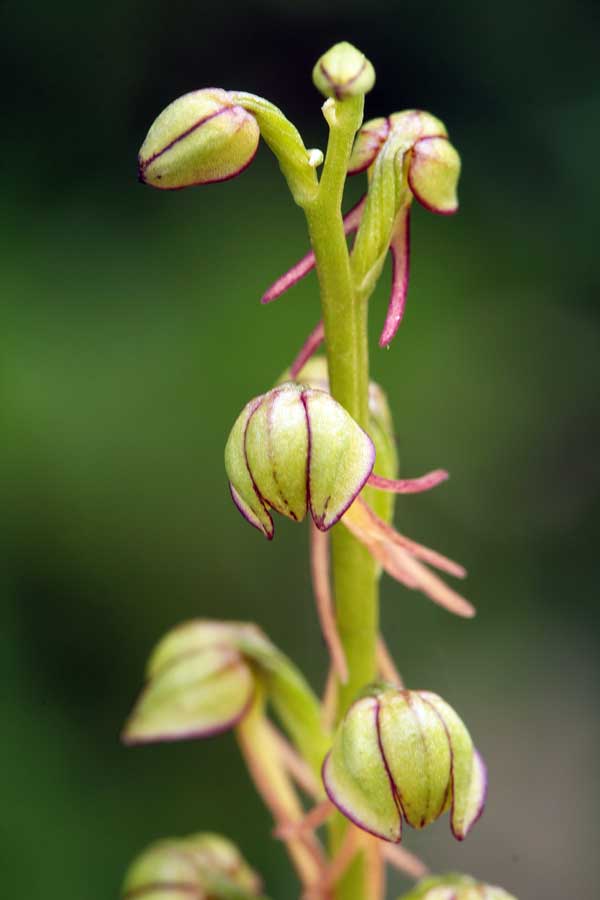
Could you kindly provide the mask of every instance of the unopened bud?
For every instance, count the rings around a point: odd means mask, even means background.
[[[453,874],[438,876],[426,878],[407,894],[403,895],[399,900],[517,900],[502,888],[479,882],[468,876]]]
[[[250,164],[257,150],[260,134],[259,127],[254,117],[234,101],[227,91],[217,88],[208,88],[186,94],[172,102],[158,117],[151,127],[139,153],[138,166],[140,181],[157,188],[167,190],[227,180],[238,174]]]
[[[330,800],[357,826],[388,841],[400,842],[402,833],[402,819],[416,829],[425,827],[451,809],[451,830],[458,841],[464,838],[483,810],[486,790],[486,770],[465,726],[451,707],[435,694],[424,691],[407,691],[384,685],[373,685],[351,706],[338,728],[332,749],[323,766],[323,782]]]
[[[356,48],[348,42],[342,42],[335,45],[320,58],[313,69],[313,82],[320,92],[327,97],[334,97],[339,100],[352,96],[363,95],[371,90],[375,82],[375,71],[369,60]]]
[[[372,441],[345,410],[328,393],[288,382],[247,403],[234,425],[225,448],[225,464],[233,499],[244,517],[270,539],[274,532],[270,508],[296,521],[301,521],[309,510],[317,528],[326,531],[339,520],[365,484],[373,468],[375,453]]]
[[[392,130],[402,134],[404,148],[407,149],[420,139],[424,137],[442,136],[447,137],[447,131],[443,122],[429,113],[421,110],[406,110],[386,117],[382,117],[371,120],[363,124],[356,137],[347,172],[352,176],[367,169],[372,165],[389,135]]]
[[[161,840],[151,845],[131,864],[125,879],[122,893],[123,899],[147,897],[151,900],[244,900],[261,896],[262,880],[247,864],[233,843],[220,835],[209,833],[200,833],[186,838]]]

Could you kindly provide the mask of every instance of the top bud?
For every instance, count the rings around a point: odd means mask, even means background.
[[[313,81],[318,90],[326,97],[335,97],[338,101],[348,97],[367,94],[372,88],[375,82],[375,71],[369,60],[356,48],[348,42],[342,42],[335,45],[320,58],[313,69]]]
[[[140,181],[160,189],[169,190],[227,180],[236,176],[250,164],[257,150],[260,134],[258,123],[252,115],[235,102],[231,94],[219,88],[208,88],[186,94],[174,101],[160,114],[151,127],[139,152],[138,169]]]

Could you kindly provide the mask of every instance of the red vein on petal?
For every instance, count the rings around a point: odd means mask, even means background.
[[[368,484],[377,489],[398,494],[409,494],[418,493],[430,490],[447,480],[450,476],[446,470],[438,469],[430,472],[418,478],[412,479],[389,479],[372,473],[368,480]]]
[[[400,212],[395,224],[390,245],[390,250],[392,258],[392,278],[390,298],[384,326],[380,336],[379,343],[380,347],[388,347],[394,337],[402,320],[404,313],[408,288],[410,263],[410,206],[406,205]]]
[[[269,287],[261,299],[261,304],[267,304],[277,299],[291,287],[307,275],[315,268],[316,262],[314,251],[309,251],[304,257],[295,264]],[[366,200],[366,194],[358,202],[343,218],[345,235],[355,232],[358,228]]]
[[[290,374],[294,381],[306,363],[321,345],[324,341],[325,337],[324,324],[321,320],[311,332],[294,360],[290,368]]]
[[[329,574],[329,544],[327,534],[322,532],[311,521],[310,532],[311,536],[310,553],[311,575],[318,616],[324,638],[329,651],[332,665],[340,681],[344,684],[348,681],[348,671],[346,659],[335,618],[333,597],[331,592]]]

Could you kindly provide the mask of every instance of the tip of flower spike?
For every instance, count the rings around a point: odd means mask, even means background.
[[[318,61],[313,70],[313,81],[318,90],[326,97],[334,97],[338,100],[367,93],[371,90],[375,82],[375,72],[373,66],[363,53],[348,42],[340,42],[327,51]]]

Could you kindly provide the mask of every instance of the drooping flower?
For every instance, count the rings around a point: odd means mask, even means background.
[[[402,820],[417,829],[425,827],[450,809],[451,831],[458,840],[463,840],[483,811],[487,779],[485,765],[474,748],[468,731],[454,710],[437,695],[427,691],[405,691],[383,683],[367,687],[350,708],[338,728],[331,751],[323,765],[323,783],[330,799],[346,817],[359,827],[387,841],[400,842],[402,835]]]
[[[212,833],[199,833],[185,838],[163,839],[152,844],[134,860],[127,873],[122,890],[122,900],[133,898],[160,898],[164,900],[248,900],[262,896],[262,880],[246,862],[235,845],[225,837]]]
[[[375,453],[372,441],[345,410],[326,392],[288,383],[280,386],[252,400],[247,404],[234,425],[225,448],[225,464],[233,499],[241,513],[270,540],[275,529],[269,510],[273,509],[295,521],[302,521],[308,510],[318,529],[326,531],[341,518],[368,479],[373,468]]]
[[[404,314],[409,276],[410,238],[410,210],[413,198],[430,211],[445,215],[454,214],[458,208],[456,189],[460,172],[460,157],[450,142],[444,124],[431,114],[418,110],[408,110],[366,122],[357,135],[348,171],[352,175],[367,171],[370,183],[369,193],[343,218],[346,235],[359,231],[353,258],[362,256],[355,268],[355,276],[359,282],[372,280],[378,276],[383,262],[382,251],[389,249],[392,257],[392,284],[386,320],[379,340],[380,346],[388,346],[395,335]],[[263,304],[273,301],[315,267],[315,257],[311,251],[267,289],[262,299]],[[369,194],[380,189],[389,207],[382,215],[381,203],[375,201],[369,209]],[[384,159],[387,149],[391,149],[391,158]],[[379,156],[383,165],[376,166]]]
[[[431,566],[455,577],[464,578],[467,573],[462,566],[442,555],[404,536],[391,525],[394,495],[413,494],[432,489],[448,478],[448,473],[440,468],[415,479],[396,479],[397,458],[391,417],[384,392],[375,382],[369,384],[369,432],[376,450],[375,467],[380,474],[370,473],[365,486],[375,488],[367,502],[360,493],[339,521],[369,548],[372,555],[387,573],[410,589],[419,590],[435,602],[459,616],[472,617],[475,612],[473,607],[465,598],[449,587],[427,567]],[[333,601],[328,590],[327,546],[316,538],[312,541],[313,561],[313,583],[318,607],[323,624],[323,611],[330,609]],[[296,376],[297,381],[320,391],[330,391],[325,358],[316,356],[306,362]]]

